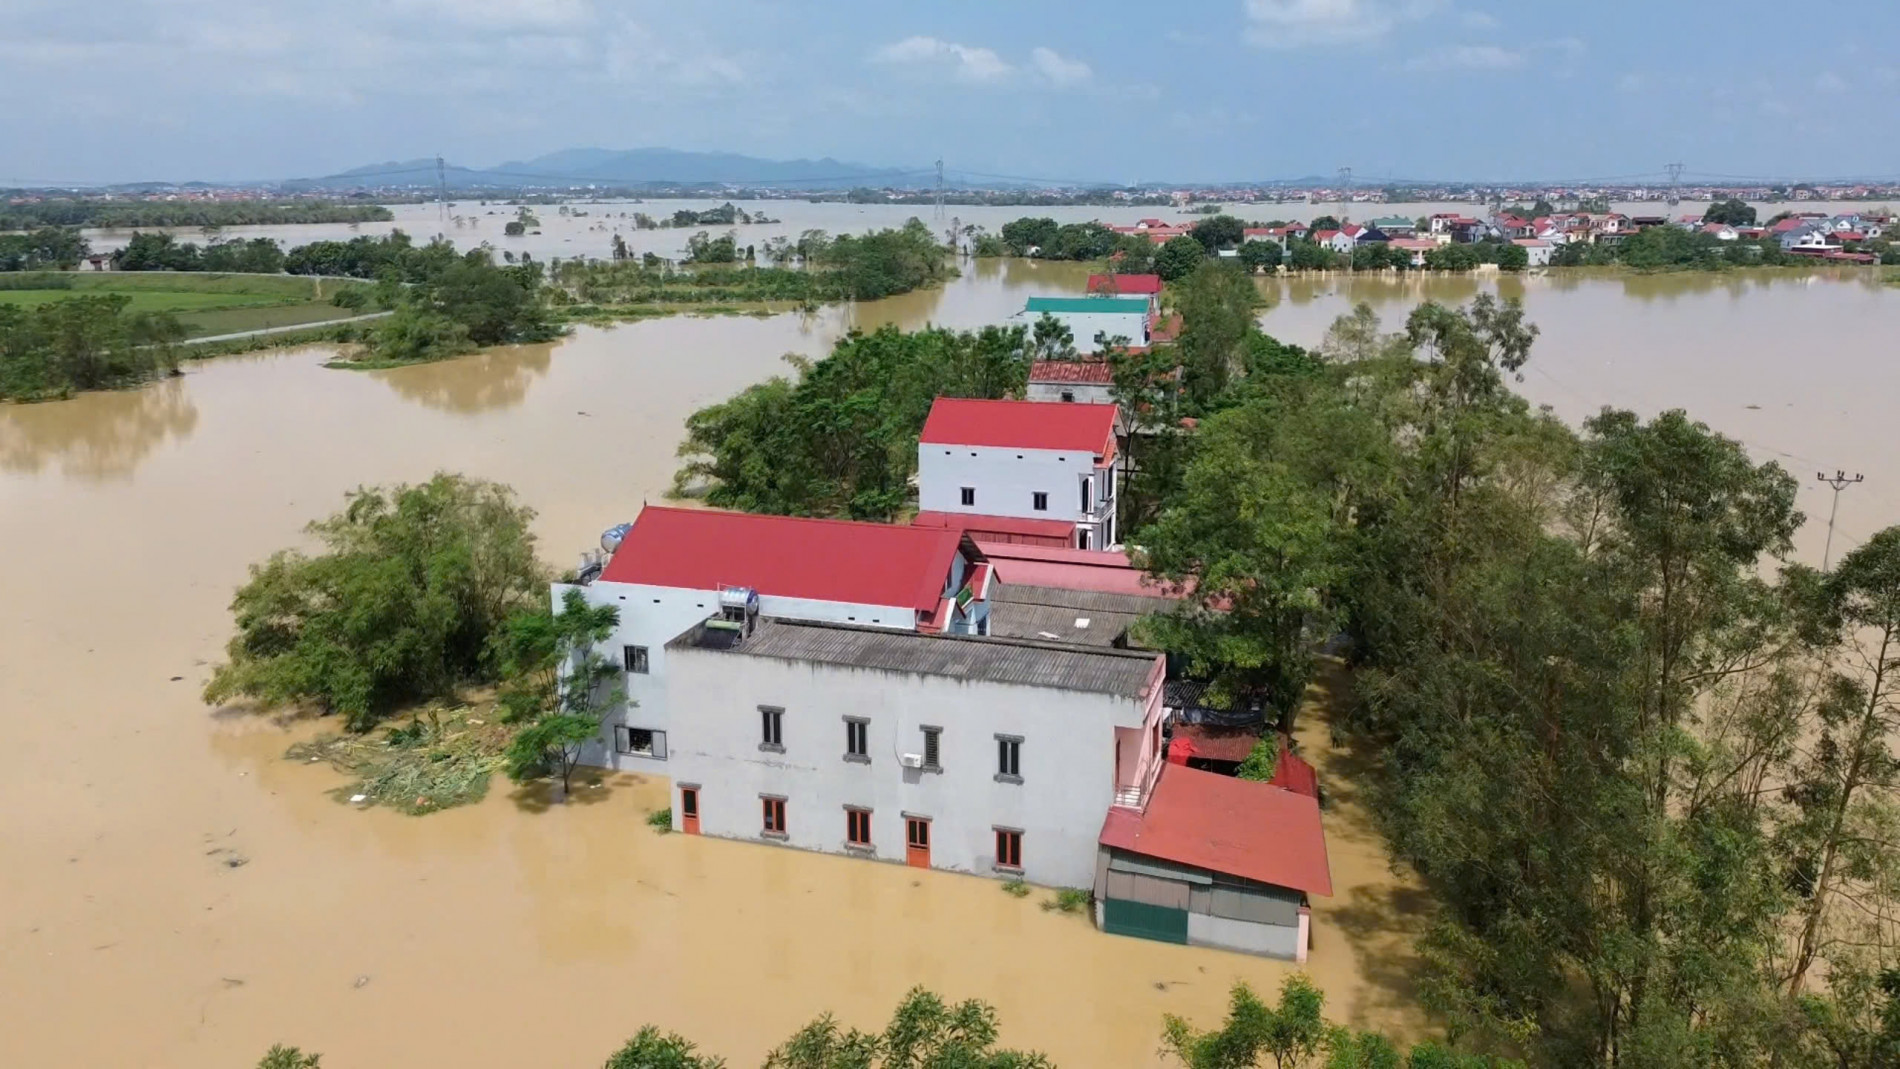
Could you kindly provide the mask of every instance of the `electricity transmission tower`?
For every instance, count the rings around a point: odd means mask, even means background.
[[[1351,203],[1353,185],[1353,169],[1349,165],[1338,169],[1342,185],[1342,203]]]
[[[448,207],[445,162],[442,156],[438,154],[435,160],[438,180],[438,204],[439,226],[441,234],[445,237],[448,226]]]
[[[1828,532],[1824,551],[1823,572],[1827,571],[1831,557],[1831,546],[1840,493],[1850,486],[1864,482],[1864,475],[1857,473],[1849,478],[1843,471],[1838,470],[1832,477],[1823,472],[1817,472],[1817,480],[1831,487],[1833,491],[1833,500],[1828,523]]]
[[[1668,203],[1672,208],[1680,203],[1679,186],[1679,178],[1684,169],[1684,165],[1679,162],[1666,164],[1665,169],[1668,173],[1671,187],[1668,199]]]
[[[935,163],[936,171],[936,184],[934,200],[933,222],[939,224],[945,220],[945,189],[944,164],[940,157]]]

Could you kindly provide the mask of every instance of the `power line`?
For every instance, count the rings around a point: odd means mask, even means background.
[[[1833,499],[1828,524],[1828,533],[1824,549],[1823,572],[1827,572],[1831,556],[1831,546],[1840,493],[1850,486],[1864,482],[1864,476],[1858,472],[1850,478],[1842,470],[1838,469],[1832,477],[1818,471],[1816,479],[1833,489]]]

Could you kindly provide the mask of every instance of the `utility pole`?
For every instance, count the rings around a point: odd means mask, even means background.
[[[943,159],[939,158],[935,163],[936,171],[936,186],[934,200],[933,222],[940,224],[945,220],[945,184]]]
[[[1679,177],[1685,167],[1681,162],[1668,163],[1665,168],[1669,176],[1671,186],[1668,203],[1672,208],[1680,203],[1679,186]]]
[[[1831,544],[1834,531],[1839,495],[1845,488],[1864,482],[1864,475],[1857,473],[1849,478],[1842,470],[1838,470],[1832,477],[1822,472],[1817,472],[1817,480],[1831,487],[1833,491],[1833,499],[1828,524],[1828,532],[1824,551],[1823,572],[1827,572],[1831,558]]]

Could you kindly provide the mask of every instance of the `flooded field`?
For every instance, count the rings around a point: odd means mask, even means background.
[[[1079,292],[1084,272],[1069,265],[981,264],[944,290],[810,316],[675,318],[581,331],[561,342],[374,374],[322,370],[319,348],[215,360],[152,388],[0,410],[0,721],[9,730],[0,772],[0,1065],[247,1066],[278,1040],[324,1052],[326,1065],[594,1066],[645,1022],[682,1032],[741,1067],[823,1010],[861,1028],[877,1025],[913,983],[998,1005],[1007,1042],[1044,1049],[1065,1066],[1152,1066],[1164,1011],[1213,1022],[1234,979],[1272,990],[1289,967],[1243,956],[1115,938],[1001,893],[991,881],[651,832],[642,817],[667,798],[663,782],[623,777],[553,810],[499,782],[485,804],[419,819],[343,807],[325,795],[336,775],[280,757],[299,730],[206,711],[197,694],[228,633],[227,601],[249,564],[288,544],[355,485],[418,480],[441,468],[508,482],[537,510],[544,557],[558,566],[667,487],[684,416],[782,368],[781,353],[821,354],[847,324],[976,326],[1003,318],[1033,292]],[[1844,495],[1835,552],[1900,515],[1900,475],[1889,430],[1900,388],[1894,353],[1900,289],[1815,277],[1511,280],[1543,331],[1522,389],[1573,418],[1608,402],[1647,410],[1680,404],[1809,478],[1815,465],[1865,470],[1869,483]],[[1389,872],[1350,780],[1353,757],[1328,751],[1312,717],[1301,730],[1337,801],[1327,820],[1338,896],[1316,904],[1313,970],[1339,1014],[1361,1025],[1415,1031],[1407,951],[1421,896]],[[1277,284],[1266,328],[1308,343],[1355,300],[1372,301],[1394,329],[1418,298],[1465,299],[1485,281]],[[1805,484],[1801,506],[1824,519],[1826,500]],[[1818,552],[1818,525],[1809,523],[1802,550]]]

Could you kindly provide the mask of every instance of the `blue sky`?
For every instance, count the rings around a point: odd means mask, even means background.
[[[327,173],[369,162],[435,155],[478,167],[568,147],[672,147],[913,167],[942,156],[952,170],[1027,177],[1207,181],[1296,177],[1351,166],[1364,178],[1590,178],[1652,173],[1679,159],[1694,173],[1734,175],[1900,175],[1900,2],[1847,0],[1798,7],[1768,0],[1591,0],[1198,0],[1175,2],[1012,0],[700,0],[694,3],[602,0],[0,0],[0,183],[270,178]]]

